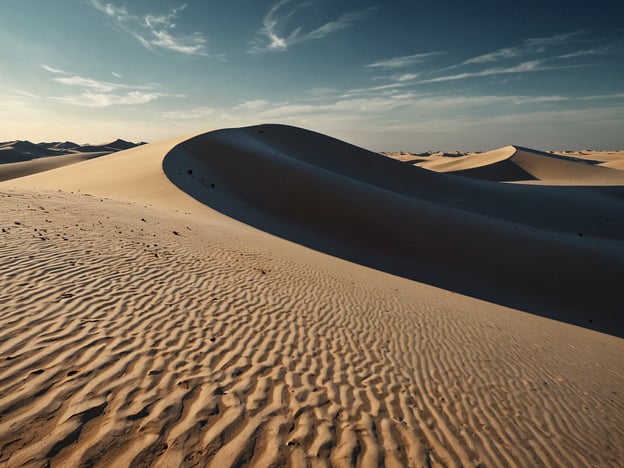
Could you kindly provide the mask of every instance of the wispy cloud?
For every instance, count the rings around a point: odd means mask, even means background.
[[[269,101],[262,99],[257,99],[255,100],[249,100],[242,103],[235,107],[234,109],[254,110],[258,110],[265,107],[269,104]]]
[[[250,52],[255,53],[270,51],[285,51],[292,45],[316,39],[320,39],[337,31],[345,29],[366,18],[375,12],[377,8],[373,7],[345,13],[335,20],[326,23],[308,32],[303,32],[303,26],[291,27],[290,32],[286,32],[286,25],[298,10],[310,5],[307,3],[300,3],[287,11],[285,7],[293,0],[281,0],[271,6],[262,23],[262,27],[253,42]]]
[[[456,74],[443,76],[422,80],[418,83],[432,83],[458,80],[477,77],[506,74],[524,73],[551,70],[574,68],[580,67],[582,65],[562,66],[550,66],[544,65],[545,60],[535,60],[531,61],[527,61],[511,67],[498,67],[490,68],[475,72],[467,72]]]
[[[624,93],[614,93],[616,94],[596,95],[585,96],[578,98],[581,100],[592,100],[613,99],[624,99]]]
[[[480,64],[525,56],[532,54],[545,52],[547,48],[566,44],[583,33],[582,31],[573,32],[538,38],[529,38],[525,40],[518,46],[502,48],[495,51],[477,56],[464,61],[461,65]]]
[[[63,70],[53,67],[49,66],[45,64],[42,64],[41,67],[42,68],[47,71],[54,74],[62,74],[64,75],[69,74]]]
[[[220,114],[243,120],[245,115],[252,115],[256,120],[292,122],[302,123],[316,119],[327,120],[341,119],[348,121],[376,120],[385,113],[395,114],[402,111],[413,112],[429,116],[432,112],[446,112],[450,109],[467,109],[496,106],[513,106],[549,104],[571,100],[565,96],[481,95],[473,95],[417,94],[409,92],[399,94],[336,99],[321,103],[297,102],[275,103],[259,100],[264,103],[262,107],[250,113],[250,109],[239,106],[233,107],[229,113],[225,112]]]
[[[116,105],[130,105],[145,104],[165,95],[160,93],[133,91],[125,93],[101,93],[86,91],[76,95],[57,97],[50,98],[61,103],[85,107],[106,107]]]
[[[146,85],[133,85],[118,82],[114,83],[71,74],[49,66],[41,66],[46,70],[54,75],[51,81],[81,89],[78,93],[69,95],[52,97],[51,99],[62,103],[88,107],[106,107],[114,105],[128,105],[145,104],[161,97],[181,97],[156,91],[157,85],[152,84]]]
[[[444,52],[431,52],[427,53],[423,53],[404,56],[396,57],[389,59],[377,61],[365,66],[368,68],[380,68],[387,69],[404,68],[427,60],[436,55],[442,54]]]
[[[183,120],[194,120],[206,118],[214,113],[215,109],[208,107],[196,107],[191,109],[183,110],[176,110],[168,111],[161,114],[164,119],[176,121]]]
[[[111,72],[111,74],[117,78],[121,79],[122,78],[124,77],[122,75],[115,72]]]
[[[395,77],[395,79],[399,82],[411,81],[417,78],[420,74],[416,73],[406,73],[408,74],[403,74]]]
[[[117,84],[105,82],[79,76],[66,76],[62,77],[53,78],[54,81],[67,85],[81,87],[103,92],[109,92],[117,89],[123,86]]]
[[[560,59],[566,59],[582,57],[586,56],[590,56],[605,55],[618,52],[618,48],[614,46],[610,45],[608,46],[601,47],[590,49],[584,49],[578,50],[568,53],[557,56],[553,58]]]
[[[132,35],[146,48],[150,50],[160,49],[190,55],[207,56],[206,39],[202,33],[198,32],[190,34],[175,33],[176,25],[175,21],[181,11],[186,10],[186,3],[179,7],[171,9],[168,13],[155,15],[151,14],[136,15],[130,14],[126,7],[115,6],[109,3],[103,3],[99,0],[89,0],[92,6],[109,17],[118,27]]]
[[[21,96],[30,98],[35,99],[40,99],[40,97],[39,96],[27,91],[19,89],[12,89],[13,93]]]

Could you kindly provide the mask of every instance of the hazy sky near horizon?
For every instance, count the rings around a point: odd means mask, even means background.
[[[155,141],[194,132],[261,123],[284,123],[308,128],[375,150],[485,150],[512,144],[544,149],[624,149],[624,2],[609,0],[591,2],[526,0],[521,2],[438,0],[240,0],[224,1],[118,0],[0,0],[0,139],[65,140],[96,143],[118,138]]]

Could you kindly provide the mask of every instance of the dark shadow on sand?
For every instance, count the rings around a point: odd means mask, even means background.
[[[163,161],[164,172],[176,186],[207,206],[248,225],[333,256],[458,293],[624,338],[624,323],[619,289],[624,273],[624,187],[552,187],[511,185],[436,173],[402,163],[314,132],[280,125],[265,125],[243,129],[227,129],[200,135],[172,148]]]

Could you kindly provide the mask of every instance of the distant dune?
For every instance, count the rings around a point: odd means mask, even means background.
[[[437,172],[449,173],[477,179],[495,181],[510,181],[536,183],[540,181],[548,185],[624,185],[624,174],[615,171],[624,159],[624,152],[569,152],[563,153],[547,152],[516,146],[508,146],[496,150],[479,153],[466,153],[459,156],[442,153],[432,153],[425,158],[420,154],[384,153],[391,158],[417,164],[421,167]]]
[[[0,181],[11,179],[37,173],[91,159],[118,151],[128,149],[145,143],[138,144],[118,139],[113,142],[101,145],[81,145],[71,142],[43,142],[35,144],[28,141],[14,141],[0,143]]]
[[[122,151],[93,157],[72,147],[73,154],[0,165],[2,203],[0,257],[2,315],[0,319],[0,465],[211,466],[616,466],[624,457],[624,411],[620,389],[624,388],[624,324],[619,286],[624,273],[624,174],[618,153],[551,153],[511,146],[483,153],[378,154],[312,131],[281,125],[265,125],[191,135],[128,149],[119,141],[104,146]],[[68,149],[56,143],[36,146],[42,152]],[[15,165],[40,163],[36,175]],[[16,142],[0,145],[0,151],[16,151]]]

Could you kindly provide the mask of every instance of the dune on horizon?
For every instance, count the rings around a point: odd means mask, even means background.
[[[617,157],[551,154],[513,145],[481,154],[442,156],[406,163],[312,131],[284,125],[270,124],[189,135],[97,156],[69,155],[65,164],[42,166],[48,158],[0,166],[2,213],[2,298],[6,311],[0,322],[0,463],[9,465],[302,466],[431,466],[524,465],[613,466],[624,457],[624,410],[622,406],[624,331],[619,283],[624,274],[624,177]],[[19,164],[39,165],[40,171],[18,168]]]

